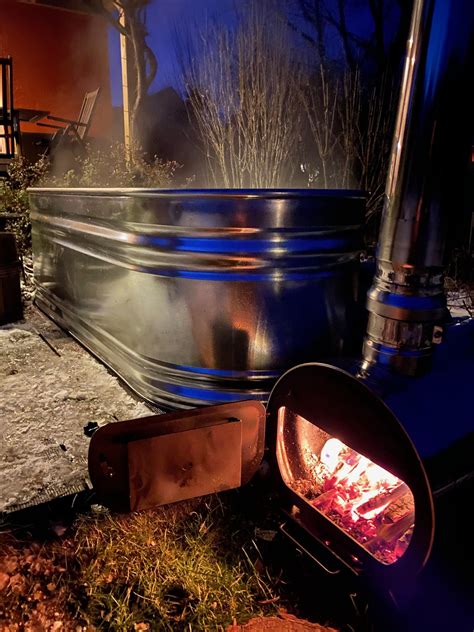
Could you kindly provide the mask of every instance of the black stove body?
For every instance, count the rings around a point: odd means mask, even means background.
[[[302,365],[287,372],[275,386],[267,407],[267,452],[280,494],[280,502],[290,522],[295,522],[318,543],[316,551],[323,551],[323,559],[333,558],[331,568],[343,567],[388,591],[412,580],[427,562],[437,535],[437,499],[453,492],[474,478],[474,423],[469,375],[474,375],[474,320],[470,319],[450,327],[448,333],[449,344],[439,350],[430,373],[419,377],[396,376],[377,365],[369,373],[357,363],[342,368],[320,363]]]

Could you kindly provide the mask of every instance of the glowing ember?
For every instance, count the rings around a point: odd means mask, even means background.
[[[379,560],[386,564],[394,563],[405,551],[410,541],[414,523],[414,500],[411,491],[404,482],[335,438],[330,438],[324,443],[319,456],[311,454],[311,470],[315,480],[301,480],[297,482],[297,490],[315,507],[355,539]]]

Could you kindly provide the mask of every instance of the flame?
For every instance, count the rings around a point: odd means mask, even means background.
[[[320,460],[332,474],[334,471],[339,461],[339,453],[343,450],[345,446],[342,442],[335,438],[330,438],[324,445],[321,451]]]
[[[381,561],[388,564],[395,562],[405,551],[410,541],[414,520],[414,501],[413,496],[407,485],[397,477],[346,445],[337,438],[331,437],[324,443],[319,456],[315,458],[314,473],[319,493],[315,496],[314,486],[311,490],[312,504],[334,522],[353,537]],[[394,509],[391,513],[388,508]]]

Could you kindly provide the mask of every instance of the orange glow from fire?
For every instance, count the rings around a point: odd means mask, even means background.
[[[336,501],[343,510],[349,509],[353,521],[357,522],[360,518],[369,519],[375,518],[379,514],[388,506],[390,500],[382,504],[378,502],[376,507],[372,508],[371,500],[385,493],[403,486],[407,493],[408,487],[399,479],[365,457],[357,453],[335,438],[331,438],[324,445],[321,451],[320,461],[332,476],[325,482],[333,487],[341,485],[353,487],[353,493],[348,497],[337,496]]]
[[[304,480],[296,481],[296,490],[312,505],[384,564],[392,564],[403,555],[410,541],[414,525],[414,498],[409,488],[402,480],[346,445],[337,438],[329,437],[320,450],[319,454],[311,453],[309,466],[312,480]]]

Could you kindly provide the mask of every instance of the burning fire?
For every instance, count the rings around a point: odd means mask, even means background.
[[[330,438],[324,443],[319,456],[311,454],[311,468],[315,481],[298,481],[298,490],[311,504],[355,539],[379,560],[386,564],[391,564],[403,555],[410,541],[414,524],[414,500],[411,491],[403,481],[349,447],[336,438]]]

